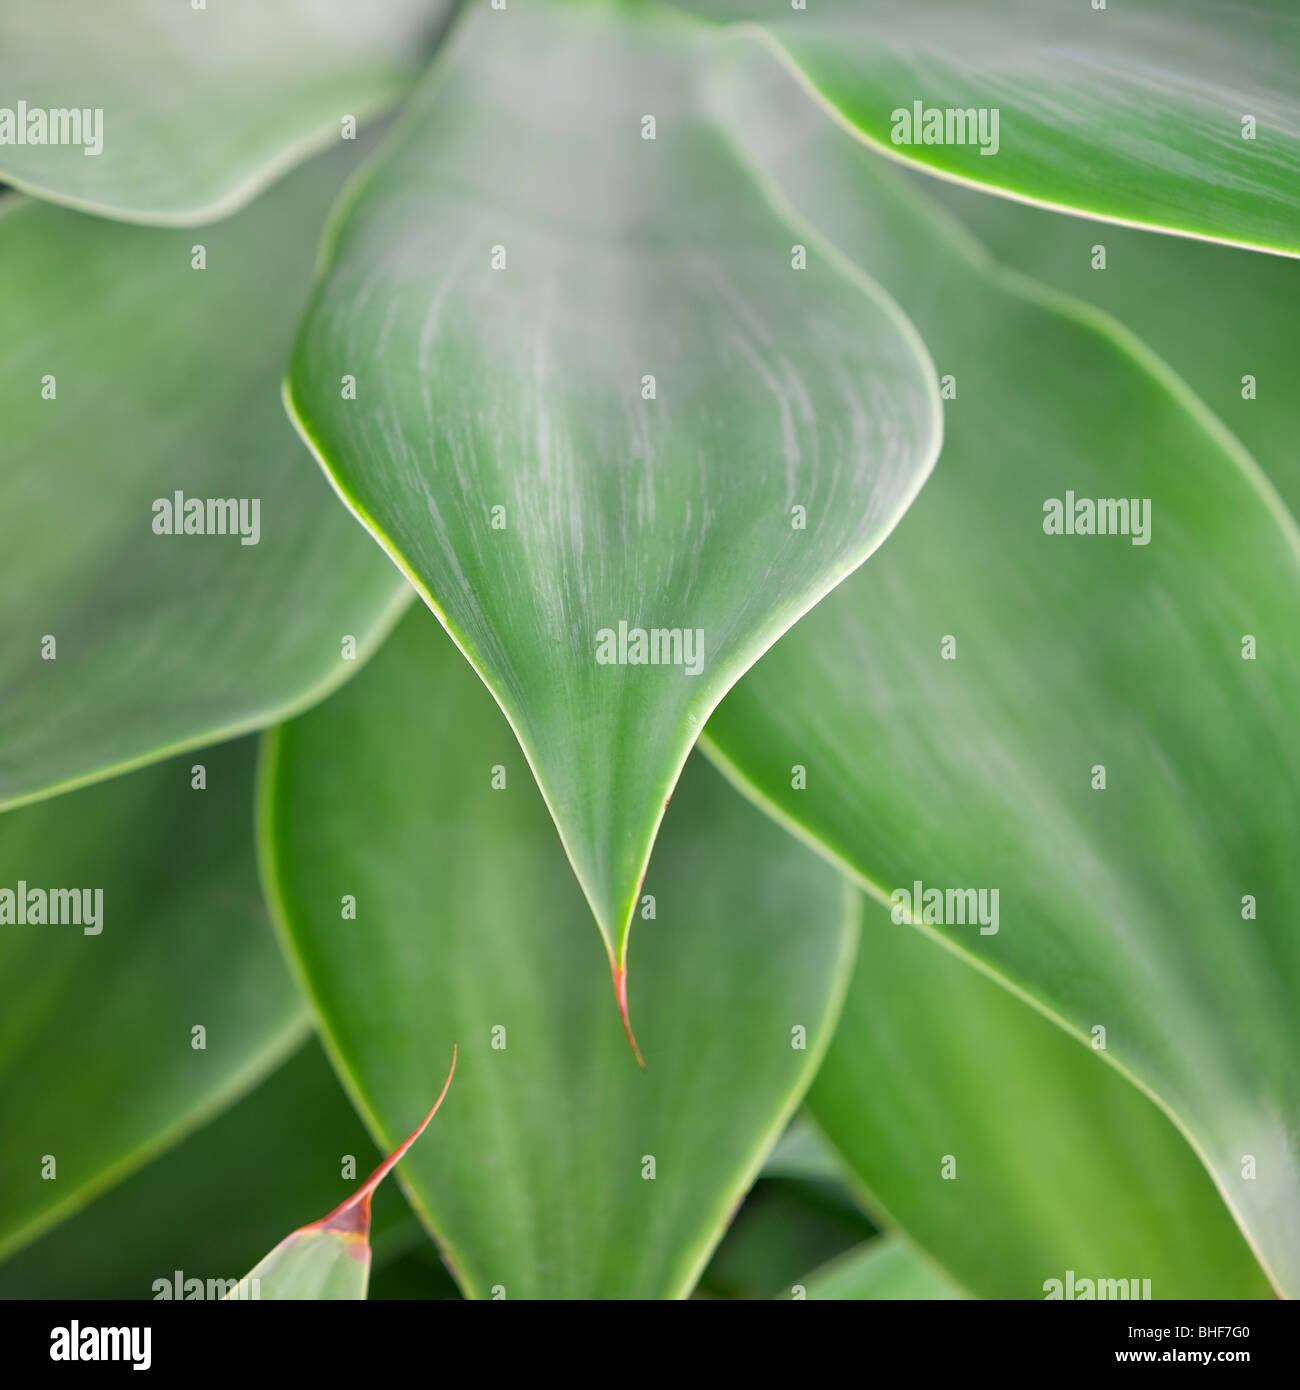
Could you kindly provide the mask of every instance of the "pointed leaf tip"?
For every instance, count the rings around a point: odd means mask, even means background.
[[[410,1135],[380,1163],[363,1185],[328,1215],[291,1233],[240,1281],[238,1297],[245,1298],[250,1287],[254,1298],[281,1299],[365,1299],[368,1283],[371,1253],[368,1239],[373,1192],[424,1131],[445,1098],[454,1075],[458,1049],[454,1044],[451,1064],[442,1088],[428,1113]]]
[[[376,1188],[421,1135],[439,1108],[449,1089],[454,1074],[458,1048],[453,1044],[453,1053],[449,1071],[439,1094],[429,1111],[412,1133],[383,1160],[359,1189],[325,1217],[303,1229],[323,1229],[337,1232],[359,1230],[363,1236],[368,1233],[370,1218],[370,1200]]]
[[[627,994],[628,974],[626,967],[615,963],[611,956],[611,970],[616,998],[626,1038],[638,1065],[642,1071],[646,1071],[646,1063],[638,1045],[630,1023]]]
[[[336,221],[287,374],[291,414],[341,498],[424,599],[495,697],[518,738],[605,940],[619,952],[665,798],[708,715],[758,655],[883,542],[931,472],[943,429],[936,373],[911,325],[860,269],[827,248],[807,273],[802,225],[773,201],[718,114],[711,29],[672,22],[667,7],[528,5],[506,26],[467,6],[453,42]],[[626,121],[647,111],[684,134],[627,179]],[[385,389],[345,400],[336,384],[361,354]],[[643,663],[641,644],[678,630],[679,646]],[[576,237],[565,234],[577,206],[607,209]],[[490,225],[495,249],[478,254],[471,227]],[[528,189],[503,209],[492,188]],[[629,546],[629,517],[649,543]],[[672,210],[692,207],[690,226]]]

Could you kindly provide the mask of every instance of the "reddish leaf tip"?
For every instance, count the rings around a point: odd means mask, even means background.
[[[344,1234],[354,1234],[364,1239],[368,1233],[370,1222],[370,1202],[374,1190],[406,1153],[423,1132],[435,1115],[447,1093],[454,1075],[458,1050],[454,1044],[449,1071],[439,1094],[429,1111],[412,1133],[383,1160],[359,1189],[325,1217],[306,1229],[321,1228]]]
[[[611,956],[611,970],[615,993],[626,1038],[637,1064],[642,1071],[646,1071],[646,1064],[637,1043],[631,1026],[627,998],[628,974],[626,967],[616,964]]]

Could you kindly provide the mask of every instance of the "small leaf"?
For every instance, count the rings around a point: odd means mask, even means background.
[[[369,1239],[372,1195],[379,1184],[420,1136],[437,1111],[450,1086],[456,1063],[456,1049],[453,1045],[451,1065],[444,1085],[434,1104],[415,1130],[377,1167],[361,1188],[325,1217],[291,1233],[240,1281],[241,1287],[226,1295],[228,1300],[252,1296],[264,1300],[360,1300],[366,1297],[372,1254]]]

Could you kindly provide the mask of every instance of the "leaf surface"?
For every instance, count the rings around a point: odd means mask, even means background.
[[[338,504],[285,420],[276,387],[308,286],[316,228],[358,155],[350,148],[314,160],[237,218],[196,234],[122,226],[17,198],[0,217],[0,298],[5,304],[6,337],[0,349],[0,415],[5,421],[0,478],[0,660],[0,806],[18,804],[273,722],[311,703],[352,673],[409,600],[409,590]],[[201,248],[207,268],[192,269]]]
[[[259,892],[249,825],[254,745],[243,741],[203,752],[207,789],[192,790],[191,759],[170,762],[0,818],[0,912],[0,970],[8,997],[0,1023],[0,1249],[10,1251],[68,1215],[236,1098],[296,1045],[305,1029],[302,1007],[279,957]],[[46,897],[45,922],[16,921],[19,884]],[[54,899],[56,890],[90,890],[87,899]],[[62,923],[47,924],[57,906]]]
[[[922,484],[938,446],[938,415],[931,371],[907,324],[861,273],[814,243],[771,202],[715,120],[703,71],[712,35],[661,10],[557,6],[469,13],[367,177],[350,191],[326,239],[323,274],[294,353],[287,389],[291,409],[345,499],[427,600],[491,690],[515,729],[598,921],[617,977],[626,965],[628,928],[652,842],[680,770],[709,711],[762,651],[881,543]]]
[[[1046,1281],[1073,1269],[1080,1278],[1147,1279],[1154,1299],[1270,1298],[1269,1284],[1196,1155],[1162,1112],[1094,1050],[1103,1037],[1084,1045],[988,977],[874,904],[867,906],[857,964],[839,1025],[809,1097],[810,1112],[857,1176],[868,1211],[886,1216],[972,1295],[997,1299],[1042,1299]]]
[[[945,204],[1006,265],[1112,313],[1175,369],[1260,463],[1295,517],[1300,515],[1300,455],[1295,447],[1300,421],[1296,383],[1300,376],[1300,265],[1287,258],[1252,255],[1245,251],[1072,218],[1002,200],[985,198],[958,187],[929,184]]]
[[[360,1111],[386,1143],[429,1091],[430,1075],[455,1038],[461,1046],[456,1085],[440,1119],[437,1143],[418,1144],[404,1164],[407,1190],[469,1297],[684,1297],[809,1082],[833,1024],[854,941],[843,884],[822,863],[745,805],[705,763],[693,765],[673,803],[646,890],[635,995],[649,1070],[637,1071],[603,989],[601,955],[577,925],[587,912],[507,724],[437,624],[412,612],[365,673],[318,710],[271,737],[263,789],[264,876],[291,954],[319,1013],[326,1043]]]
[[[877,149],[936,174],[1019,200],[1175,233],[1300,255],[1300,84],[1296,80],[1300,14],[1288,0],[1124,0],[1101,9],[1081,0],[812,0],[802,9],[761,0],[683,0],[691,10],[759,34],[840,122]]]
[[[293,1215],[303,1218],[341,1202],[373,1159],[374,1147],[338,1083],[318,1043],[310,1038],[297,1052],[236,1103],[0,1265],[0,1298],[131,1299],[223,1298],[256,1255],[274,1244]],[[399,1253],[429,1241],[394,1184],[384,1184],[376,1193],[371,1241],[376,1259],[369,1297],[386,1282],[386,1269]],[[342,1177],[349,1158],[354,1177]]]
[[[749,1191],[705,1270],[695,1296],[733,1300],[764,1300],[790,1293],[806,1270],[824,1264],[876,1234],[876,1228],[841,1182],[836,1181],[771,1178],[765,1176]]]
[[[887,902],[900,890],[998,890],[1000,931],[929,919],[922,925],[1083,1038],[1105,1026],[1108,1059],[1152,1094],[1192,1143],[1279,1288],[1300,1293],[1300,1157],[1293,1118],[1300,1110],[1300,1052],[1297,1031],[1300,806],[1289,770],[1299,765],[1300,553],[1294,524],[1240,446],[1168,370],[1115,322],[998,269],[977,244],[864,149],[847,140],[790,83],[752,65],[735,69],[734,118],[750,151],[824,232],[898,294],[958,392],[947,406],[945,455],[929,487],[874,566],[825,602],[761,662],[710,722],[709,746],[751,793]],[[1151,503],[1146,545],[1133,534],[1049,534],[1043,527],[1070,492],[1077,499],[1133,498]],[[792,766],[805,768],[806,788],[792,787]]]
[[[960,1291],[895,1237],[879,1237],[819,1268],[803,1279],[805,1300],[896,1301],[949,1300],[963,1297]]]
[[[764,1164],[762,1175],[766,1178],[804,1179],[839,1182],[843,1175],[843,1164],[807,1114],[799,1114],[772,1150]]]
[[[449,8],[448,0],[273,0],[215,0],[201,9],[179,0],[117,0],[109,7],[92,0],[50,0],[46,3],[5,5],[0,22],[0,179],[50,201],[130,222],[170,225],[202,224],[234,212],[284,172],[343,136],[345,117],[358,121],[396,102],[414,77]]]

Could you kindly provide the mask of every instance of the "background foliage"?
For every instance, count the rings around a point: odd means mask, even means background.
[[[374,1200],[372,1298],[1038,1298],[1052,1277],[1150,1278],[1156,1297],[1267,1298],[1300,1290],[1300,870],[1297,798],[1300,596],[1296,427],[1300,17],[1284,0],[1042,3],[483,0],[222,0],[205,7],[70,0],[0,14],[0,108],[103,109],[103,151],[0,139],[1,468],[0,473],[0,885],[101,887],[103,932],[0,919],[0,1294],[151,1298],[176,1278],[229,1280],[342,1201],[430,1107],[455,1042],[460,1062],[444,1107]],[[1045,534],[1044,501],[1068,495],[1149,501],[1150,541]],[[153,533],[150,510],[173,496],[259,498],[260,538]],[[619,625],[702,632],[702,669],[596,662],[594,634]],[[896,886],[996,887],[999,927],[889,920]],[[893,139],[912,103],[998,112],[998,148]]]

